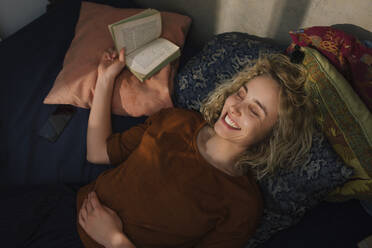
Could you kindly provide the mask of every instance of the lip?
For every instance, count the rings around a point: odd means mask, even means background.
[[[231,126],[225,121],[226,115],[228,115],[228,113],[226,113],[221,119],[222,123],[229,129],[234,130],[238,130],[238,131],[242,129],[239,128],[235,128]],[[232,121],[234,119],[230,117],[230,114],[229,117]]]

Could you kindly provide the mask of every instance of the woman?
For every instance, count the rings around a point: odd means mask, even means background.
[[[253,234],[262,213],[263,206],[256,180],[266,175],[272,175],[277,167],[290,167],[302,160],[311,145],[312,123],[311,107],[304,90],[305,73],[301,67],[293,64],[282,54],[261,60],[252,68],[247,68],[230,81],[217,88],[209,97],[202,107],[202,115],[189,110],[171,109],[163,110],[152,116],[144,123],[121,134],[111,134],[111,101],[113,86],[117,75],[125,67],[124,50],[118,55],[112,49],[104,53],[99,65],[96,88],[88,123],[87,140],[87,159],[94,163],[111,163],[119,166],[100,175],[97,180],[79,190],[77,198],[78,222],[78,232],[85,246],[98,248],[99,244],[109,247],[242,247]]]
[[[92,162],[117,164],[116,168],[105,171],[93,182],[81,188],[77,193],[67,188],[42,186],[38,187],[1,189],[2,201],[0,205],[0,230],[2,234],[2,245],[8,247],[214,247],[242,247],[254,233],[263,210],[262,200],[256,181],[266,175],[273,175],[277,167],[290,167],[303,159],[311,144],[312,122],[311,106],[304,91],[305,74],[302,68],[289,62],[283,54],[260,60],[253,68],[246,68],[234,78],[218,87],[208,98],[202,108],[202,115],[193,111],[172,108],[163,110],[147,119],[145,123],[136,126],[121,134],[111,134],[111,99],[115,78],[125,66],[124,50],[118,55],[111,49],[103,54],[98,69],[97,82],[88,124],[87,137],[87,159]]]

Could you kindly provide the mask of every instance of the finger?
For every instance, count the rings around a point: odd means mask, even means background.
[[[112,48],[107,49],[108,54],[109,52],[109,57],[113,59],[114,58],[117,56],[117,52],[114,48],[110,47]]]
[[[80,212],[84,220],[88,219],[87,218],[87,214],[86,205],[87,200],[85,199],[82,206],[80,210]]]
[[[93,207],[94,208],[98,208],[102,207],[102,206],[95,191],[94,191],[92,192],[91,193],[91,203]]]
[[[125,63],[125,48],[122,48],[120,51],[119,57],[119,61],[123,63]]]
[[[117,213],[113,211],[113,210],[106,206],[102,206],[104,209],[105,210],[109,213],[111,214],[115,214]]]
[[[115,59],[115,57],[116,59],[118,55],[117,51],[113,51],[111,55],[111,58]]]
[[[79,214],[78,219],[79,224],[84,228],[85,226],[85,221],[86,221],[84,217],[82,215],[80,210]]]
[[[94,209],[94,208],[91,202],[91,197],[90,195],[92,194],[88,194],[88,199],[86,205],[87,212],[88,214],[92,212]]]
[[[84,209],[86,204],[87,198],[85,198],[82,204],[81,209]]]

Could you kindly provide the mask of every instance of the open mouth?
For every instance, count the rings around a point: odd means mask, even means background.
[[[223,119],[224,123],[230,128],[235,130],[239,130],[241,129],[236,122],[235,122],[229,117],[228,113],[226,113],[224,118]]]

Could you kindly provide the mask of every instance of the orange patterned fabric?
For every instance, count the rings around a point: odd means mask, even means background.
[[[372,50],[363,45],[358,39],[339,30],[329,27],[323,27],[317,26],[289,32],[293,42],[286,51],[289,52],[293,51],[294,45],[305,46],[315,48],[325,56],[348,81],[370,111],[372,110]]]

